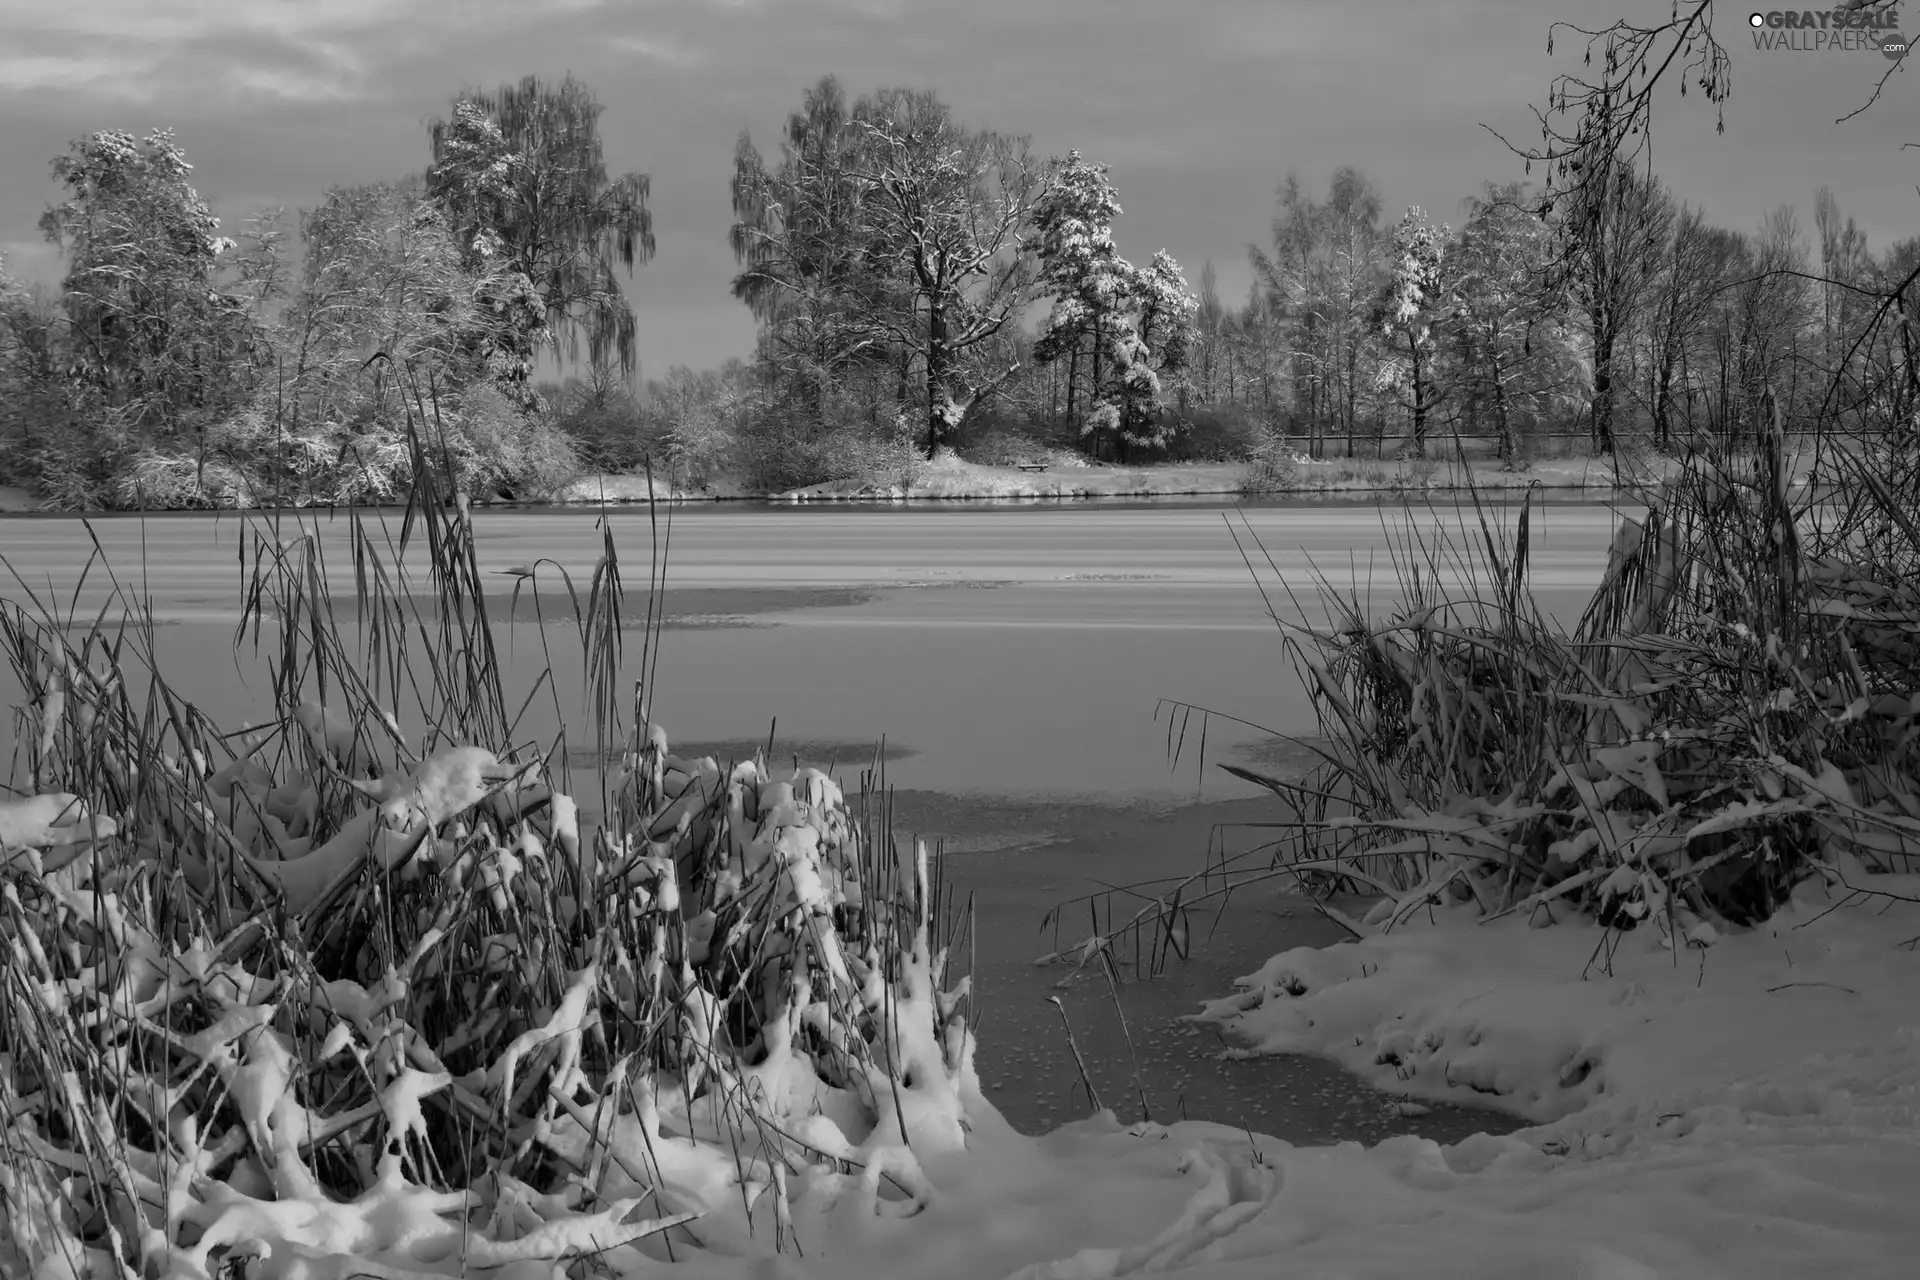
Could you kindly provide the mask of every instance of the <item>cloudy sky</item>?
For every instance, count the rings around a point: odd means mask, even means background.
[[[1122,253],[1141,261],[1164,246],[1194,278],[1211,258],[1230,302],[1246,292],[1245,244],[1266,239],[1276,184],[1290,169],[1318,191],[1336,165],[1355,164],[1377,182],[1390,217],[1412,203],[1451,223],[1483,180],[1519,178],[1520,166],[1481,123],[1522,141],[1538,136],[1531,114],[1555,69],[1578,69],[1579,41],[1563,37],[1546,56],[1547,25],[1556,18],[1593,29],[1618,18],[1665,19],[1668,0],[766,0],[0,0],[0,251],[24,278],[54,280],[60,265],[35,228],[53,194],[47,164],[70,140],[95,129],[172,127],[196,168],[196,184],[230,226],[259,205],[310,206],[328,187],[394,177],[426,165],[426,127],[460,87],[574,72],[600,97],[610,168],[649,173],[659,255],[631,281],[646,374],[746,353],[753,331],[744,308],[728,298],[727,185],[734,141],[743,128],[765,145],[818,76],[835,72],[852,95],[889,84],[934,88],[968,124],[1030,135],[1042,155],[1080,151],[1109,166],[1125,212],[1115,226]],[[1876,247],[1920,231],[1920,147],[1920,67],[1904,66],[1867,116],[1839,125],[1889,66],[1879,53],[1756,51],[1745,5],[1720,0],[1714,28],[1734,60],[1724,136],[1697,95],[1661,94],[1656,161],[1675,189],[1722,224],[1751,229],[1771,206],[1792,201],[1809,224],[1814,190],[1827,183]]]

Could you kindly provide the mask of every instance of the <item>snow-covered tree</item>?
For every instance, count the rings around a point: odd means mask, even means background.
[[[807,91],[799,110],[788,115],[776,159],[768,160],[744,131],[736,144],[731,192],[734,219],[728,238],[740,268],[731,288],[762,326],[760,350],[793,417],[823,428],[835,391],[862,374],[897,373],[896,396],[902,401],[912,348],[895,340],[897,330],[912,328],[907,285],[894,271],[898,257],[875,243],[862,206],[861,150],[866,134],[853,124],[851,108],[837,79],[828,75]]]
[[[1175,260],[1162,249],[1146,268],[1136,268],[1116,252],[1111,223],[1122,210],[1103,166],[1086,161],[1076,149],[1056,166],[1053,182],[1035,206],[1035,252],[1041,267],[1037,285],[1053,299],[1033,354],[1038,363],[1069,362],[1067,414],[1074,421],[1079,365],[1083,348],[1088,355],[1090,400],[1079,430],[1096,454],[1104,437],[1127,449],[1164,446],[1171,429],[1160,414],[1163,374],[1184,379],[1194,343],[1194,318],[1198,305]]]
[[[286,424],[292,436],[396,429],[404,416],[405,385],[390,370],[404,367],[444,385],[462,385],[481,371],[467,366],[471,330],[486,325],[476,314],[475,282],[462,268],[462,248],[437,205],[423,197],[418,178],[402,184],[374,184],[329,190],[319,205],[301,215],[302,275],[283,317]],[[366,362],[376,352],[386,352],[392,364]]]
[[[634,317],[616,275],[650,259],[655,249],[645,174],[608,175],[598,124],[603,109],[586,86],[569,76],[556,86],[531,76],[495,91],[465,91],[455,101],[451,118],[429,126],[434,160],[428,175],[428,193],[445,212],[471,272],[492,280],[486,302],[498,324],[494,342],[504,388],[523,398],[536,351],[553,335],[577,357],[582,336],[589,361],[615,363],[628,374],[636,364]],[[529,329],[524,302],[528,293],[538,300],[539,325]]]
[[[1436,324],[1444,315],[1448,304],[1443,274],[1444,249],[1451,232],[1446,226],[1434,227],[1419,207],[1410,207],[1391,232],[1388,276],[1378,311],[1378,324],[1389,353],[1380,370],[1382,388],[1393,390],[1411,416],[1412,429],[1406,450],[1414,457],[1424,457],[1430,415],[1443,395],[1436,374],[1438,348]]]
[[[1163,447],[1171,436],[1172,423],[1161,411],[1161,397],[1166,388],[1185,384],[1196,339],[1195,318],[1199,304],[1175,259],[1163,249],[1157,252],[1146,268],[1128,272],[1129,325],[1133,338],[1121,387],[1120,439],[1126,449]]]
[[[925,452],[931,458],[1020,366],[978,367],[1001,334],[1035,297],[1033,264],[1025,243],[1037,202],[1047,188],[1047,174],[1033,159],[1025,138],[963,128],[933,93],[895,88],[856,103],[854,125],[863,135],[857,175],[861,182],[862,219],[880,275],[903,280],[908,302],[903,312],[879,317],[903,348],[915,353],[924,371],[926,392]]]
[[[1117,427],[1121,408],[1101,394],[1112,375],[1113,361],[1132,359],[1133,347],[1122,334],[1132,268],[1117,253],[1110,224],[1122,210],[1103,166],[1089,162],[1076,149],[1057,165],[1050,186],[1036,203],[1034,248],[1040,267],[1037,285],[1053,298],[1033,354],[1039,364],[1068,360],[1066,411],[1069,421],[1078,420],[1096,450],[1101,433]],[[1091,397],[1083,420],[1077,412],[1080,355],[1089,346]]]
[[[190,184],[191,167],[170,131],[154,131],[142,141],[123,131],[100,131],[73,145],[52,167],[67,197],[44,213],[40,225],[47,238],[67,251],[68,266],[61,288],[69,326],[73,378],[122,429],[149,435],[198,428],[246,392],[251,371],[247,353],[258,332],[243,300],[220,289],[221,259],[236,243],[219,234],[219,222]]]

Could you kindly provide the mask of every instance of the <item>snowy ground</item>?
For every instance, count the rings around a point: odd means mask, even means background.
[[[1534,930],[1516,918],[1484,925],[1460,914],[1421,920],[1389,937],[1279,955],[1208,1012],[1255,1045],[1328,1054],[1417,1097],[1482,1097],[1486,1090],[1544,1123],[1507,1138],[1476,1137],[1446,1149],[1416,1138],[1312,1150],[1199,1123],[1125,1129],[1107,1117],[1070,1126],[1038,1141],[1014,1136],[992,1115],[976,1114],[968,1152],[933,1170],[940,1193],[921,1218],[801,1229],[808,1256],[765,1275],[1088,1277],[1180,1270],[1197,1277],[1594,1277],[1911,1276],[1920,1247],[1920,1032],[1917,877],[1874,886],[1909,898],[1848,901],[1844,890],[1803,889],[1796,905],[1760,929],[1675,957],[1648,928],[1616,938],[1609,958],[1599,928],[1574,924]]]
[[[1911,1276],[1920,1236],[1910,1199],[1920,1183],[1920,1037],[1915,1031],[1920,914],[1910,902],[1856,901],[1814,887],[1788,912],[1758,930],[1676,958],[1647,930],[1615,938],[1610,957],[1597,928],[1436,916],[1381,939],[1280,955],[1209,1012],[1260,1046],[1325,1053],[1420,1097],[1483,1097],[1486,1092],[1546,1123],[1508,1138],[1478,1137],[1445,1149],[1413,1137],[1313,1150],[1200,1123],[1128,1129],[1102,1117],[1033,1141],[1012,1134],[975,1098],[969,1150],[930,1167],[939,1192],[922,1216],[904,1221],[838,1219],[799,1233],[807,1257],[769,1264],[763,1275],[1093,1277],[1177,1270],[1199,1277],[1516,1277]],[[1912,898],[1920,881],[1875,884]]]
[[[1914,1032],[1918,877],[1875,884],[1909,899],[1850,902],[1815,889],[1763,928],[1675,958],[1645,929],[1618,939],[1608,963],[1599,930],[1576,924],[1544,929],[1438,913],[1388,937],[1277,956],[1248,981],[1248,994],[1213,1007],[1257,1044],[1334,1054],[1417,1095],[1448,1096],[1479,1086],[1548,1123],[1502,1138],[1478,1136],[1446,1148],[1415,1137],[1313,1149],[1200,1122],[1122,1127],[1107,1114],[1036,1139],[1017,1135],[981,1097],[971,1071],[908,1102],[905,1149],[889,1123],[847,1155],[866,1162],[861,1174],[795,1176],[778,1223],[761,1198],[753,1232],[721,1229],[732,1189],[721,1158],[661,1136],[652,1149],[682,1198],[705,1203],[704,1246],[668,1260],[606,1255],[614,1274],[633,1276],[1060,1280],[1170,1272],[1217,1280],[1283,1277],[1644,1280],[1649,1277],[1911,1277],[1920,1231],[1911,1198],[1920,1185],[1920,1037]],[[330,1230],[286,1220],[278,1235],[358,1241],[352,1258],[284,1248],[255,1265],[259,1276],[406,1278],[454,1271],[444,1227],[428,1228],[434,1204],[375,1196],[324,1212]],[[876,1191],[885,1168],[922,1187],[916,1209]],[[824,1144],[839,1130],[817,1117],[794,1125]],[[557,1277],[551,1265],[520,1264],[487,1274]]]

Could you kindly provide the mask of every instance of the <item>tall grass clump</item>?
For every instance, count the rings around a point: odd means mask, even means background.
[[[506,689],[467,506],[451,489],[430,413],[408,418],[411,491],[400,529],[352,516],[352,599],[333,599],[317,529],[288,518],[245,516],[243,621],[235,641],[265,655],[274,694],[265,729],[212,725],[158,669],[153,617],[133,589],[114,593],[126,622],[64,615],[14,580],[24,599],[0,599],[0,641],[21,689],[15,767],[29,794],[0,801],[0,1107],[0,1274],[44,1276],[551,1274],[556,1263],[625,1276],[699,1251],[724,1257],[796,1247],[795,1223],[827,1211],[911,1215],[932,1197],[920,1157],[963,1145],[977,1086],[965,1016],[969,980],[949,974],[958,917],[924,848],[894,844],[886,799],[868,776],[851,804],[835,781],[809,768],[776,780],[764,760],[682,759],[650,718],[660,616],[651,590],[643,621],[631,615],[612,529],[588,582],[549,562],[518,568],[515,589],[558,578],[569,606],[579,662],[597,743],[591,782],[559,751],[520,740],[525,708],[555,693],[550,671],[525,693]],[[656,528],[649,584],[659,586],[671,537]]]
[[[1570,632],[1542,617],[1528,586],[1531,496],[1508,531],[1477,497],[1456,528],[1406,525],[1394,552],[1399,604],[1383,619],[1320,579],[1318,625],[1307,601],[1292,596],[1285,645],[1317,716],[1316,767],[1294,780],[1220,766],[1275,793],[1281,809],[1262,848],[1149,896],[1147,905],[1091,941],[1096,950],[1135,928],[1172,934],[1196,902],[1274,877],[1304,887],[1356,935],[1391,930],[1433,903],[1473,902],[1484,919],[1519,914],[1542,926],[1571,915],[1599,921],[1611,936],[1645,925],[1676,952],[1766,920],[1803,878],[1822,877],[1847,898],[1875,896],[1875,875],[1920,869],[1920,527],[1913,515],[1913,470],[1873,468],[1857,450],[1829,455],[1852,479],[1840,498],[1792,485],[1779,413],[1752,452],[1701,447],[1616,530],[1601,583]],[[1336,906],[1344,893],[1375,899],[1358,918]],[[1181,739],[1202,708],[1173,704]],[[1241,544],[1252,567],[1258,541]]]

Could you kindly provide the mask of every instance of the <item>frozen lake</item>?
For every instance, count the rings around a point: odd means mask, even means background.
[[[1405,521],[1400,507],[1318,506],[1226,508],[1164,506],[973,509],[695,507],[674,512],[667,574],[679,625],[665,635],[655,716],[676,742],[765,741],[771,721],[852,764],[884,734],[898,753],[890,777],[898,786],[954,794],[1194,798],[1195,770],[1169,771],[1157,699],[1176,699],[1229,712],[1286,734],[1308,730],[1307,705],[1226,516],[1245,521],[1266,551],[1247,546],[1269,595],[1286,615],[1282,581],[1310,602],[1315,567],[1341,591],[1366,591],[1381,609],[1392,599],[1390,531]],[[263,715],[265,672],[231,656],[242,524],[235,516],[173,515],[92,522],[109,564],[165,621],[159,654],[176,687],[225,724]],[[1532,579],[1545,606],[1570,621],[1601,572],[1613,517],[1606,507],[1554,505],[1534,509]],[[77,519],[0,519],[0,551],[31,587],[91,617],[111,590],[99,572],[74,596],[91,541]],[[481,568],[501,570],[546,556],[585,580],[599,554],[599,535],[589,514],[513,511],[476,516]],[[612,515],[631,600],[643,604],[650,539],[646,512],[627,509]],[[353,597],[345,517],[307,516],[324,540],[335,598]],[[511,690],[528,686],[543,664],[532,625],[514,626]],[[1250,795],[1246,787],[1211,769],[1205,795]],[[1247,744],[1259,735],[1216,724],[1209,745]],[[568,705],[577,705],[578,673],[557,670]],[[544,608],[554,617],[558,579],[548,575]],[[1457,523],[1458,515],[1420,511],[1415,520]],[[500,576],[498,606],[504,611],[513,579]],[[0,580],[0,596],[20,597],[12,579]],[[516,615],[530,625],[534,612],[524,598]]]
[[[1057,901],[1107,884],[1198,869],[1214,824],[1259,818],[1259,790],[1210,766],[1233,758],[1285,773],[1302,757],[1262,732],[1215,722],[1203,771],[1191,748],[1177,770],[1169,765],[1163,697],[1228,712],[1281,734],[1311,734],[1311,713],[1234,531],[1278,611],[1290,615],[1283,583],[1311,605],[1316,569],[1341,593],[1358,592],[1382,612],[1393,602],[1392,554],[1408,522],[1479,530],[1470,509],[1325,504],[1230,506],[1190,503],[1030,507],[688,507],[672,512],[668,605],[654,715],[680,750],[748,755],[777,717],[776,762],[836,763],[850,789],[884,734],[903,831],[945,839],[957,887],[979,894],[983,940],[981,1072],[991,1092],[1023,1128],[1071,1117],[1075,1078],[1048,994],[1059,974],[1024,962],[1049,947],[1037,931],[1041,913]],[[1184,973],[1126,994],[1153,1106],[1307,1139],[1383,1136],[1377,1099],[1331,1067],[1307,1062],[1206,1063],[1166,1021],[1286,946],[1331,941],[1324,923],[1281,900],[1236,901],[1216,946]],[[152,601],[160,662],[176,689],[229,728],[269,716],[267,674],[250,649],[235,658],[241,518],[173,515],[94,519],[92,528],[121,582]],[[1532,579],[1542,606],[1570,624],[1599,578],[1616,515],[1606,506],[1536,505],[1531,528]],[[77,518],[0,518],[0,553],[34,590],[89,619],[112,590],[99,572],[75,591],[93,542]],[[601,550],[591,513],[517,510],[476,515],[481,568],[498,571],[546,557],[585,583]],[[1105,1101],[1127,1115],[1137,1107],[1105,984],[1067,999]],[[644,508],[611,515],[632,605],[643,615],[651,532]],[[515,704],[544,666],[531,604],[524,596],[501,640],[512,645],[507,693]],[[335,599],[353,598],[346,518],[306,515],[323,540]],[[1473,1116],[1442,1113],[1396,1127],[1455,1137],[1477,1126]],[[579,706],[579,672],[555,670],[564,708]],[[533,713],[526,737],[554,733],[551,707]],[[571,628],[550,628],[555,655],[573,656]],[[550,623],[560,603],[557,575],[541,592]],[[505,618],[513,578],[501,576],[496,611]],[[0,703],[16,701],[10,673],[0,670]],[[6,577],[0,596],[19,600],[20,585]],[[0,732],[11,756],[12,720]]]

